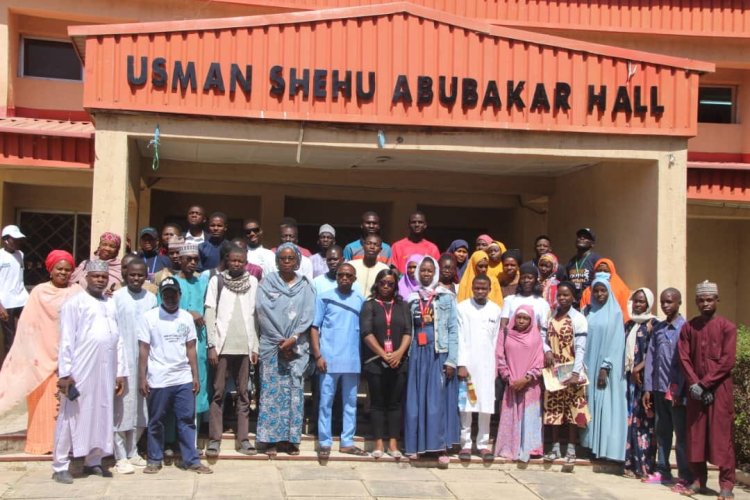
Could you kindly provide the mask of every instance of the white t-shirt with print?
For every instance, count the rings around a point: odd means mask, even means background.
[[[23,253],[19,250],[13,253],[9,253],[4,248],[0,250],[0,304],[6,309],[22,307],[26,304],[28,297],[28,293],[24,285],[23,274],[24,270],[23,261]]]
[[[144,314],[138,336],[139,341],[149,344],[150,348],[147,369],[147,377],[148,385],[152,388],[163,388],[192,383],[192,374],[188,360],[186,343],[198,339],[192,315],[183,309],[179,309],[174,313],[168,313],[162,306],[148,311]]]

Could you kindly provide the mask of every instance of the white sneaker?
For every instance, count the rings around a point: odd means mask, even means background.
[[[136,454],[127,461],[132,465],[136,467],[144,467],[148,464],[147,460],[143,459],[141,456]]]
[[[118,461],[115,467],[116,472],[120,474],[131,474],[135,473],[135,468],[127,459],[123,459]]]

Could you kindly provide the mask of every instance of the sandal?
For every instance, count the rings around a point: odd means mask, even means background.
[[[561,458],[559,451],[553,450],[544,455],[543,457],[543,461],[548,462],[553,462]]]
[[[565,458],[565,461],[566,465],[575,465],[577,458],[575,454],[573,453],[568,453]]]
[[[466,462],[471,460],[471,450],[469,449],[461,449],[458,455],[459,460],[463,462]]]
[[[278,453],[277,447],[275,444],[271,444],[266,447],[264,451],[265,454],[270,457],[276,457]]]
[[[480,455],[483,461],[488,462],[494,461],[495,456],[491,449],[483,449],[479,451],[479,455]]]
[[[330,447],[320,447],[317,454],[318,459],[322,460],[326,460],[330,457],[331,449]]]
[[[695,482],[691,484],[683,487],[683,489],[679,493],[684,496],[694,496],[700,494],[705,493],[707,489],[699,485],[700,484]]]
[[[215,458],[219,456],[220,450],[221,441],[217,440],[210,440],[210,441],[205,452],[205,456],[209,458]]]
[[[372,453],[372,457],[376,459],[378,459],[382,458],[384,454],[383,450],[374,450]]]
[[[300,455],[300,450],[298,445],[292,443],[288,443],[286,451],[287,454],[291,456],[295,456]]]
[[[733,499],[734,497],[732,490],[721,489],[718,498],[718,500],[726,500]]]
[[[369,456],[367,452],[361,449],[356,446],[349,446],[351,447],[340,448],[339,453],[351,455],[355,456],[364,457]]]
[[[625,469],[622,474],[623,477],[631,479],[639,479],[638,475],[634,472],[632,470],[626,469]]]
[[[447,469],[449,466],[450,462],[450,458],[446,455],[440,455],[438,458],[438,468],[441,469]]]
[[[402,453],[398,450],[389,450],[385,452],[391,457],[397,460],[401,459],[403,457]]]

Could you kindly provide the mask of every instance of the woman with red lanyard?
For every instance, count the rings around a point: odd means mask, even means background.
[[[410,361],[407,382],[407,395],[405,407],[405,449],[410,458],[417,458],[418,454],[435,453],[438,458],[438,467],[446,469],[450,461],[446,451],[460,442],[460,426],[458,406],[458,382],[455,375],[458,346],[458,325],[455,295],[448,289],[438,285],[438,266],[434,258],[426,255],[418,265],[416,274],[421,288],[410,295],[409,300],[414,332],[410,354]]]
[[[360,331],[364,343],[362,357],[364,361],[363,372],[367,380],[370,394],[372,431],[375,438],[375,445],[372,457],[381,458],[384,452],[396,459],[403,457],[398,447],[402,422],[401,408],[407,373],[407,355],[411,339],[411,318],[409,308],[398,294],[398,273],[391,269],[385,269],[377,274],[370,298],[364,303],[360,316]],[[384,449],[384,439],[389,439],[388,451]]]

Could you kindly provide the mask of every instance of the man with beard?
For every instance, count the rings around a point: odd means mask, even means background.
[[[215,372],[209,422],[209,442],[206,453],[207,457],[218,457],[223,430],[223,418],[224,392],[227,378],[231,376],[236,385],[238,397],[237,411],[236,448],[241,454],[252,455],[257,453],[248,436],[250,403],[247,387],[251,364],[257,364],[259,345],[258,334],[256,330],[255,305],[258,282],[256,278],[246,271],[247,258],[245,249],[235,245],[227,253],[225,269],[210,279],[205,301],[205,316],[208,338],[208,359]]]
[[[121,396],[126,388],[126,378],[129,374],[117,323],[114,303],[104,292],[109,280],[108,263],[102,260],[89,260],[86,266],[86,292],[75,294],[63,304],[60,316],[60,340],[58,364],[58,387],[61,393],[59,414],[56,427],[53,454],[53,479],[59,483],[72,484],[73,478],[69,471],[70,451],[75,457],[85,456],[83,474],[103,477],[112,477],[112,473],[102,467],[102,458],[113,453],[114,395]]]

